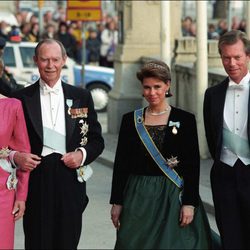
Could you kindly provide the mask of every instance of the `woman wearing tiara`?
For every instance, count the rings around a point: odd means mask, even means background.
[[[143,95],[148,103],[148,107],[125,114],[122,119],[115,159],[114,166],[110,204],[112,204],[111,213],[111,219],[117,231],[116,249],[211,249],[210,227],[204,209],[199,196],[199,174],[200,160],[195,115],[169,105],[166,98],[171,96],[170,89],[171,77],[169,67],[162,61],[154,60],[145,63],[137,74],[137,78],[141,81]]]

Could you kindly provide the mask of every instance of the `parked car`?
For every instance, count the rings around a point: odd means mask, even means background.
[[[82,66],[76,63],[72,59],[68,57],[65,65],[62,71],[62,80],[70,84],[74,85],[78,87],[84,87],[90,90],[93,98],[96,111],[105,111],[107,107],[108,103],[108,92],[112,89],[114,82],[114,69],[104,67],[89,65],[85,65],[84,77],[84,81],[82,81]],[[12,43],[7,42],[4,53],[4,61],[9,70],[14,76],[17,82],[25,86],[33,83],[39,79],[39,73],[37,68],[33,60],[34,51],[37,43],[28,42]]]

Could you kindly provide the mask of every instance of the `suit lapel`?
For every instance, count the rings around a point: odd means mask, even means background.
[[[41,141],[43,141],[43,130],[41,108],[40,97],[39,86],[39,82],[35,82],[37,83],[34,83],[34,87],[27,95],[25,99],[24,97],[24,102],[26,106],[28,115],[33,126]]]
[[[228,85],[229,79],[228,81],[228,77],[220,86],[217,92],[213,93],[217,96],[214,96],[213,101],[214,101],[213,112],[213,117],[215,120],[217,125],[216,127],[218,131],[219,134],[221,134],[223,126],[224,107],[225,103],[226,93]]]
[[[220,152],[222,144],[222,133],[223,129],[224,111],[225,101],[227,88],[228,86],[229,80],[227,77],[218,87],[218,91],[213,94],[215,95],[213,99],[214,105],[212,110],[213,114],[213,118],[215,122],[215,127],[218,140],[217,141],[217,146],[216,144],[217,149],[216,152],[220,154]]]

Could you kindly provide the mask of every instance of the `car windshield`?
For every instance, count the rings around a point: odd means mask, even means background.
[[[25,67],[32,68],[36,66],[33,60],[33,57],[35,48],[27,47],[20,47],[20,52],[24,68]]]
[[[14,51],[12,47],[5,47],[4,52],[3,59],[4,57],[4,64],[7,66],[12,67],[16,67],[16,63],[14,53]]]
[[[22,62],[23,67],[28,68],[32,68],[36,67],[35,62],[34,64],[33,57],[35,48],[33,47],[29,47],[21,46],[19,47],[20,51],[20,54]],[[4,50],[4,56],[3,54],[4,61],[6,66],[13,67],[17,67],[16,58],[14,52],[14,47],[6,46]]]

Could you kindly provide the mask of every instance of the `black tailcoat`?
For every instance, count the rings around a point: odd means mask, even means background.
[[[178,108],[172,107],[166,128],[166,132],[163,144],[163,148],[161,153],[165,159],[176,157],[179,162],[177,166],[174,168],[184,180],[183,204],[197,206],[199,201],[199,180],[200,162],[198,140],[196,122],[194,115]],[[138,135],[134,123],[134,112],[129,113],[124,115],[120,129],[118,143],[114,165],[112,188],[110,203],[123,204],[123,192],[128,179],[129,175],[133,174],[138,175],[164,175],[145,148]],[[168,125],[170,121],[180,123],[177,134],[172,133],[173,127]]]
[[[229,82],[229,78],[226,78],[223,82],[207,89],[205,94],[203,110],[204,118],[204,123],[209,150],[214,161],[211,173],[211,183],[216,219],[217,225],[222,238],[223,248],[228,249],[249,249],[250,245],[249,237],[247,234],[250,229],[250,220],[248,215],[250,208],[250,198],[249,194],[250,190],[250,166],[246,166],[239,160],[237,160],[233,168],[220,161],[220,157],[223,143],[223,119],[226,94]],[[250,144],[250,101],[248,101],[248,122],[247,129],[249,146]]]
[[[25,248],[39,249],[61,248],[76,249],[80,237],[81,231],[82,214],[88,202],[88,198],[86,194],[86,186],[85,182],[81,183],[77,181],[76,170],[66,167],[61,160],[61,155],[55,153],[42,158],[42,162],[36,169],[31,172],[29,186],[29,191],[27,201],[27,207],[24,219],[25,243]],[[77,108],[88,108],[88,116],[86,119],[89,126],[87,136],[88,142],[84,147],[88,153],[84,165],[89,164],[97,158],[102,152],[104,147],[104,141],[101,135],[101,127],[97,119],[97,115],[94,109],[93,101],[90,92],[84,89],[78,88],[62,82],[65,104],[66,142],[66,152],[74,152],[80,145],[82,137],[80,133],[81,129],[79,121],[84,118],[73,118],[68,113],[68,107],[66,102],[67,98],[73,101],[72,109]],[[15,93],[14,96],[22,101],[27,126],[31,147],[31,153],[41,156],[43,145],[43,129],[40,98],[40,86],[38,80],[36,83]]]

